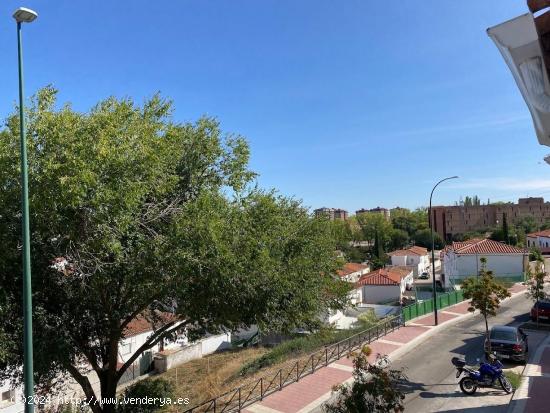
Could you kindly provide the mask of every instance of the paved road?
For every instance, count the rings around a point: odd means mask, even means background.
[[[474,411],[488,413],[505,412],[510,399],[501,389],[479,389],[475,396],[466,396],[460,392],[455,375],[456,371],[450,362],[451,357],[455,355],[466,356],[467,363],[476,364],[476,358],[483,358],[483,348],[484,324],[482,316],[472,316],[438,333],[422,344],[415,350],[408,353],[393,363],[393,367],[404,368],[409,381],[406,387],[405,411],[422,413],[431,412],[470,412]],[[516,324],[528,320],[528,313],[533,303],[522,294],[504,303],[496,316],[490,319],[490,325],[499,324]]]

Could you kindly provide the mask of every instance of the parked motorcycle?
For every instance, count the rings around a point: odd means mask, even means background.
[[[462,392],[466,394],[471,395],[475,393],[478,387],[493,387],[498,382],[502,388],[507,394],[511,393],[513,389],[511,384],[507,377],[504,374],[502,369],[503,367],[502,363],[491,354],[489,357],[489,363],[481,362],[478,370],[466,366],[465,360],[454,356],[451,361],[457,370],[456,377],[457,379],[464,373],[464,377],[460,380],[459,384]]]

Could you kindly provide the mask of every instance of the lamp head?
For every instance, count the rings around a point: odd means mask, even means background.
[[[13,17],[18,23],[29,23],[35,20],[38,16],[38,14],[34,11],[30,9],[22,7],[20,7],[14,12]]]

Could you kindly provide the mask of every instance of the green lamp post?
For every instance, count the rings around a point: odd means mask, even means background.
[[[23,294],[24,316],[24,370],[23,368],[24,379],[25,413],[32,413],[34,409],[33,399],[34,393],[33,366],[32,310],[31,266],[30,263],[30,240],[29,217],[28,182],[27,152],[26,148],[24,103],[23,80],[22,37],[22,23],[29,23],[33,21],[38,17],[37,13],[32,10],[25,8],[18,8],[13,15],[17,23],[18,49],[19,87],[20,134],[21,165],[22,209],[23,262]]]

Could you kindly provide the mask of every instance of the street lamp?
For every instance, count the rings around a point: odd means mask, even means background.
[[[24,370],[23,368],[24,379],[25,413],[32,413],[34,409],[33,399],[34,393],[33,366],[32,321],[32,295],[31,280],[30,247],[29,213],[28,190],[28,175],[24,109],[23,76],[22,41],[22,36],[21,29],[22,23],[29,23],[33,21],[38,17],[37,13],[30,9],[21,7],[14,12],[13,17],[17,23],[18,53],[19,85],[20,138],[21,164],[22,231],[23,241],[23,295],[24,317]]]
[[[438,185],[445,181],[452,179],[458,179],[458,175],[440,180],[433,188],[430,195],[429,212],[429,217],[428,219],[431,233],[432,247],[432,277],[433,297],[434,317],[435,325],[438,326],[437,303],[436,289],[435,272],[435,262],[434,243],[435,245],[434,238],[434,234],[432,222],[432,197],[435,190]]]

